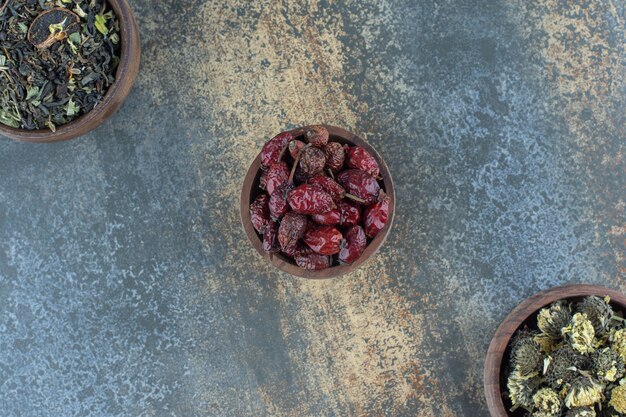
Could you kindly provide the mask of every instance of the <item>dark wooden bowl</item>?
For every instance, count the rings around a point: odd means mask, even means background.
[[[107,0],[119,19],[121,44],[120,61],[117,69],[115,82],[108,89],[102,102],[97,105],[93,110],[67,124],[57,127],[55,133],[48,129],[32,130],[16,129],[0,123],[0,134],[19,141],[42,143],[54,142],[72,139],[85,134],[96,128],[110,118],[123,102],[129,93],[139,70],[140,58],[140,41],[138,27],[131,9],[126,0]]]
[[[510,351],[509,343],[512,337],[518,329],[524,326],[535,327],[537,313],[542,308],[558,300],[565,299],[572,301],[579,301],[586,296],[595,295],[603,298],[608,295],[611,299],[611,304],[614,310],[626,312],[626,296],[617,291],[600,286],[576,284],[558,287],[537,293],[520,304],[509,314],[497,329],[488,349],[485,362],[484,373],[484,384],[485,394],[489,411],[492,417],[514,417],[524,415],[523,410],[519,409],[514,412],[510,412],[511,405],[509,400],[503,397],[506,387],[505,363],[508,359]]]
[[[395,193],[392,178],[388,168],[383,159],[374,148],[361,138],[339,127],[324,125],[330,135],[330,140],[344,144],[355,145],[363,147],[375,157],[378,163],[382,180],[381,188],[385,191],[389,198],[389,207],[388,220],[386,225],[375,238],[371,240],[361,256],[353,264],[347,265],[332,266],[324,270],[313,271],[300,268],[290,259],[280,254],[268,254],[263,250],[262,241],[262,236],[258,234],[251,223],[249,209],[251,203],[263,191],[258,187],[261,174],[261,166],[260,153],[255,159],[249,169],[244,181],[242,188],[240,210],[241,218],[244,229],[250,241],[258,253],[280,270],[296,276],[312,279],[322,279],[338,277],[356,270],[375,254],[384,242],[393,223],[395,204]],[[301,139],[307,126],[291,131]]]

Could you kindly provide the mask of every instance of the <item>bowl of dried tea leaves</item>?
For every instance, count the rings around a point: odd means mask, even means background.
[[[0,134],[18,140],[33,142],[51,142],[75,138],[95,129],[112,115],[128,95],[138,71],[140,58],[139,32],[129,4],[124,0],[0,0]]]

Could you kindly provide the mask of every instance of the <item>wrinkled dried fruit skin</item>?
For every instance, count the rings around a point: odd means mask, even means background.
[[[357,169],[350,169],[340,173],[337,178],[337,181],[345,188],[347,192],[364,200],[366,205],[372,204],[378,200],[380,189],[380,187],[376,179],[364,171]]]
[[[266,190],[267,183],[268,177],[268,171],[262,171],[259,182],[259,188],[263,189],[261,190]]]
[[[282,151],[289,142],[294,139],[292,132],[282,132],[267,142],[262,149],[261,154],[261,163],[264,169],[266,169],[272,165],[273,163],[278,162],[279,157]]]
[[[316,176],[308,180],[308,184],[312,185],[317,186],[321,189],[329,194],[335,203],[339,202],[344,198],[346,193],[345,189],[330,177],[320,176]]]
[[[279,161],[279,162],[272,164],[267,172],[268,172],[267,178],[266,189],[269,195],[272,195],[275,189],[288,180],[290,172],[288,165],[283,161]]]
[[[293,184],[285,182],[274,190],[269,200],[269,204],[268,205],[270,214],[272,219],[277,220],[286,214],[290,209],[289,205],[287,201],[287,197],[290,191],[294,188]]]
[[[294,180],[296,182],[299,184],[305,183],[311,177],[307,174],[298,166],[295,171]]]
[[[296,244],[299,239],[303,236],[307,229],[308,222],[306,216],[292,212],[288,212],[283,218],[280,224],[278,234],[278,238],[280,245],[283,250]]]
[[[263,248],[265,252],[270,253],[276,253],[280,251],[280,247],[277,239],[278,233],[278,222],[271,221],[264,227],[263,240]]]
[[[362,227],[358,226],[353,226],[345,233],[345,238],[338,256],[338,260],[343,263],[350,264],[357,260],[362,254],[367,244],[367,239]]]
[[[287,199],[290,206],[295,213],[309,215],[325,213],[337,207],[329,194],[315,186],[304,184],[290,191]]]
[[[289,150],[290,154],[294,160],[296,159],[301,149],[305,146],[304,142],[303,142],[299,140],[294,140],[289,143]]]
[[[386,224],[387,222],[389,206],[389,199],[384,192],[381,192],[381,197],[378,202],[374,203],[367,207],[364,213],[364,227],[366,236],[371,238],[375,237]]]
[[[341,249],[340,247],[343,237],[341,233],[337,228],[330,226],[324,226],[318,227],[309,228],[304,235],[303,239],[306,244],[316,253],[324,255],[332,255],[338,253]]]
[[[261,234],[263,233],[263,230],[266,224],[270,222],[270,213],[268,205],[269,200],[267,195],[263,194],[258,196],[250,206],[250,214],[251,222],[256,231]]]
[[[329,133],[327,129],[322,126],[312,126],[306,130],[305,135],[306,142],[316,147],[321,147],[325,146],[328,142],[329,138]]]
[[[324,148],[326,159],[326,167],[330,169],[333,173],[337,173],[343,168],[345,157],[345,153],[344,149],[340,143],[336,142],[329,142]]]
[[[321,225],[333,226],[341,224],[341,215],[338,209],[334,209],[325,213],[313,215],[311,217],[314,222]]]
[[[345,151],[345,162],[348,167],[362,170],[375,177],[379,176],[379,167],[376,160],[365,148],[357,146],[350,147],[347,145],[344,147]]]
[[[357,204],[344,200],[337,203],[337,209],[340,214],[340,225],[345,226],[351,226],[358,225],[361,219],[361,208]]]
[[[326,255],[322,255],[313,253],[308,255],[296,255],[295,258],[296,264],[301,268],[308,270],[320,270],[327,269],[330,265],[330,257]]]
[[[302,171],[309,175],[316,175],[323,171],[324,167],[326,163],[325,156],[324,152],[320,149],[315,147],[309,147],[301,151],[300,156],[299,164]]]
[[[308,255],[313,253],[312,249],[310,248],[300,241],[297,241],[296,243],[289,246],[281,250],[283,254],[287,256],[292,258],[298,255],[302,256],[304,255]]]

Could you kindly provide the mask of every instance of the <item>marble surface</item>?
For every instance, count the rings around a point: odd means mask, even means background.
[[[566,283],[596,283],[626,291],[626,179],[624,111],[624,4],[616,1],[446,1],[424,2],[379,0],[317,1],[167,1],[131,0],[142,34],[143,59],[139,77],[126,103],[112,119],[85,138],[52,145],[23,144],[0,138],[0,416],[488,416],[482,392],[482,369],[486,348],[497,325],[516,304],[539,290]],[[340,279],[315,283],[276,272],[252,250],[239,223],[238,203],[241,183],[249,164],[267,139],[283,129],[320,122],[341,126],[361,134],[383,154],[394,176],[397,193],[396,224],[382,250],[368,266]]]

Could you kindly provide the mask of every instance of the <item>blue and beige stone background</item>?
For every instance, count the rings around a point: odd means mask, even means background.
[[[192,0],[174,1],[131,0],[142,32],[143,60],[140,74],[128,101],[108,123],[83,139],[47,146],[27,145],[0,138],[0,416],[488,416],[482,393],[482,370],[485,351],[496,326],[517,303],[539,290],[566,283],[598,283],[626,291],[626,174],[624,2],[613,0],[583,1],[532,0],[419,2],[395,0],[303,1]],[[396,224],[380,254],[366,267],[337,281],[311,282],[278,273],[252,251],[239,224],[238,201],[243,175],[266,139],[284,129],[317,122],[343,126],[365,136],[384,156],[394,176],[398,196]]]

